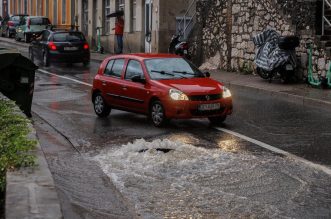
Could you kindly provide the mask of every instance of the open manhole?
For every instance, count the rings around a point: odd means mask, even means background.
[[[155,148],[156,151],[161,151],[159,152],[167,153],[175,149],[160,148]],[[149,151],[147,150],[152,150],[150,149],[142,149],[137,152],[142,153]]]

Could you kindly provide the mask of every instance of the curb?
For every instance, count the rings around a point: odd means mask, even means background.
[[[264,95],[268,95],[274,97],[279,98],[282,100],[293,103],[298,104],[305,107],[324,108],[324,107],[329,108],[331,109],[331,102],[318,99],[311,98],[303,96],[276,91],[259,88],[247,85],[243,85],[234,83],[232,82],[218,80],[225,84],[225,86],[229,87],[229,88],[233,87],[237,88],[246,89],[257,92],[260,92],[264,94]]]
[[[6,175],[6,193],[5,216],[7,219],[26,218],[43,218],[48,219],[55,218],[63,218],[60,202],[58,197],[53,179],[36,134],[36,131],[33,127],[32,123],[27,124],[31,130],[27,137],[37,142],[36,149],[30,153],[34,154],[37,158],[37,166],[23,168],[13,171],[8,171]],[[0,93],[0,99],[8,100],[9,99]],[[16,107],[15,111],[19,114],[26,116]]]

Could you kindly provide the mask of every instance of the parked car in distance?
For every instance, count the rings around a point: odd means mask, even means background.
[[[16,27],[16,31],[15,40],[19,41],[24,38],[24,42],[29,43],[32,36],[37,36],[51,24],[48,18],[43,16],[26,16],[21,19],[20,24]]]
[[[1,36],[5,36],[9,38],[15,36],[16,32],[16,28],[24,17],[29,15],[23,14],[16,14],[18,15],[9,16],[5,17],[1,23],[1,30],[0,34]]]
[[[90,60],[90,52],[89,45],[86,40],[84,36],[81,32],[77,31],[69,30],[65,30],[47,29],[42,32],[37,38],[33,37],[33,39],[29,47],[29,56],[31,60],[37,59],[41,61],[44,66],[48,66],[51,62],[76,63],[83,63],[85,66],[89,64]]]
[[[212,123],[219,124],[223,122],[232,112],[232,99],[230,91],[221,83],[215,80],[211,79],[209,73],[203,73],[190,62],[179,56],[171,54],[127,54],[107,57],[101,64],[93,82],[92,93],[92,100],[95,112],[100,117],[104,117],[108,116],[112,109],[117,109],[144,114],[148,115],[156,127],[160,127],[170,119],[208,118]]]

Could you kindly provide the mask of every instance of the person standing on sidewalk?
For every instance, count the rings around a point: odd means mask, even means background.
[[[117,54],[121,54],[123,51],[123,40],[124,24],[124,18],[123,20],[122,16],[117,16],[116,19],[115,24],[115,28],[112,29],[115,30],[115,34],[117,43],[117,47],[116,52]]]

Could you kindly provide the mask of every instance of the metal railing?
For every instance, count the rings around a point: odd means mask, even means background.
[[[327,23],[328,27],[331,27],[331,23],[329,19],[325,16],[326,6],[327,6],[330,11],[331,9],[331,3],[327,0],[323,0],[322,13],[322,35],[325,35],[325,26]]]
[[[188,35],[189,35],[188,28],[190,25],[194,25],[196,14],[197,14],[195,5],[197,0],[192,0],[187,10],[183,16],[178,24],[178,31],[181,36],[185,39],[187,39]]]

